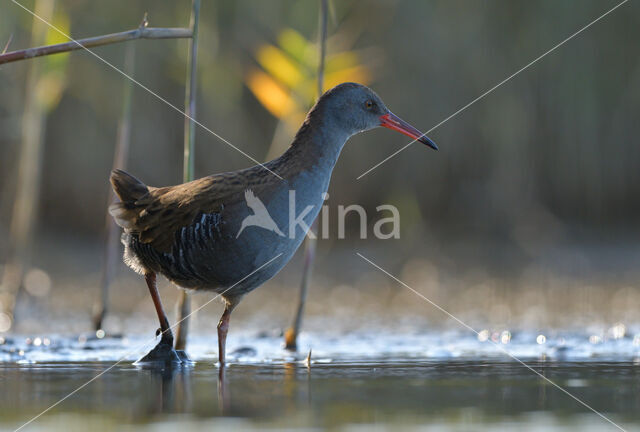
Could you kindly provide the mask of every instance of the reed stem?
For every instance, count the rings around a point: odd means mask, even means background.
[[[8,256],[0,284],[0,314],[4,321],[9,320],[9,328],[2,328],[7,332],[15,323],[17,301],[23,286],[23,276],[29,265],[34,229],[37,219],[39,191],[40,193],[43,152],[43,139],[46,126],[46,107],[37,96],[36,89],[43,72],[43,63],[32,62],[28,68],[26,80],[25,102],[22,120],[22,138],[17,165],[16,197],[13,205],[8,242]],[[33,43],[41,43],[45,40],[47,28],[40,20],[33,19],[31,39]],[[53,16],[54,2],[38,0],[34,5],[39,16],[49,19]]]
[[[299,293],[298,305],[292,326],[285,333],[285,348],[289,350],[297,350],[297,340],[301,327],[307,295],[313,269],[316,253],[317,241],[316,237],[307,236],[305,243],[304,259],[302,280]],[[328,6],[328,0],[320,0],[319,60],[317,78],[317,88],[318,98],[324,93],[324,75],[326,51],[327,28]],[[318,219],[316,219],[312,225],[311,230],[316,233],[318,232]]]
[[[119,43],[136,39],[159,39],[192,38],[192,30],[187,28],[154,28],[141,25],[137,29],[82,39],[51,45],[41,46],[8,52],[0,55],[0,64],[3,64],[48,55],[105,45]]]
[[[187,69],[185,97],[185,109],[184,142],[183,181],[188,182],[194,180],[195,142],[195,124],[191,119],[195,119],[196,113],[197,55],[198,39],[198,27],[200,7],[200,0],[193,0],[192,5],[192,11],[190,23],[191,37],[189,49],[189,60],[187,65]],[[180,294],[178,308],[178,323],[175,346],[176,350],[184,350],[186,346],[189,329],[189,317],[191,310],[191,299],[187,291],[182,290]]]
[[[108,311],[108,294],[118,260],[119,251],[118,244],[120,230],[111,215],[107,212],[105,229],[106,233],[103,260],[103,269],[99,296],[94,306],[94,315],[93,322],[95,332],[103,328],[104,319]],[[124,80],[122,111],[118,127],[117,138],[112,169],[125,169],[130,147],[132,99],[133,80]],[[133,76],[135,68],[135,44],[128,44],[125,54],[124,72],[129,76]],[[109,186],[109,193],[108,204],[112,204],[116,199],[113,189]]]

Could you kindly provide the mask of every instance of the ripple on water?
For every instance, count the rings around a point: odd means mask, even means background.
[[[228,339],[228,358],[237,363],[276,363],[303,360],[309,350],[313,350],[312,361],[319,362],[329,359],[351,361],[372,359],[394,361],[406,359],[440,360],[461,359],[507,359],[509,354],[521,359],[538,359],[568,361],[608,360],[615,361],[640,361],[640,336],[617,329],[611,332],[596,334],[572,332],[512,332],[508,330],[482,330],[477,335],[467,332],[428,332],[407,334],[372,332],[353,332],[342,335],[314,333],[303,333],[300,338],[299,353],[295,354],[283,349],[281,337],[245,332],[237,332]],[[71,336],[58,335],[6,336],[0,340],[0,361],[21,363],[38,362],[110,361],[135,361],[151,349],[156,343],[155,339],[134,335],[87,335]],[[202,336],[194,335],[190,340],[188,352],[192,359],[198,361],[215,361],[217,356],[215,336]]]

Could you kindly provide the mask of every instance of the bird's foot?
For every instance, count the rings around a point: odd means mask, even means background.
[[[190,361],[184,352],[185,351],[176,351],[173,347],[173,337],[170,332],[162,333],[162,337],[160,341],[151,351],[136,362],[136,364],[144,364],[164,366],[171,365],[176,365]],[[158,334],[162,332],[157,332]]]
[[[176,350],[175,351],[182,363],[187,364],[191,364],[193,363],[191,359],[188,356],[185,350]]]

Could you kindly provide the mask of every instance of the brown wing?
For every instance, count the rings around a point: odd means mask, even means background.
[[[131,178],[144,185],[138,180],[122,171],[113,171],[111,178],[114,189],[122,201],[111,206],[109,210],[118,224],[128,232],[138,234],[140,242],[151,244],[156,249],[163,252],[170,252],[177,231],[183,227],[190,225],[201,214],[218,212],[222,209],[224,199],[235,194],[244,190],[244,185],[237,178],[232,181],[224,175],[210,176],[177,186],[157,188],[147,187],[147,193],[140,196],[141,186],[132,182]],[[126,190],[135,190],[139,193],[127,195]]]

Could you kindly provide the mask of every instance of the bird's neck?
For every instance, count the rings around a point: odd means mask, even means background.
[[[351,135],[335,126],[329,117],[320,115],[312,111],[307,118],[297,133],[293,142],[289,148],[279,159],[280,164],[286,165],[294,170],[289,174],[308,173],[317,176],[318,180],[326,178],[327,183],[344,145]]]

